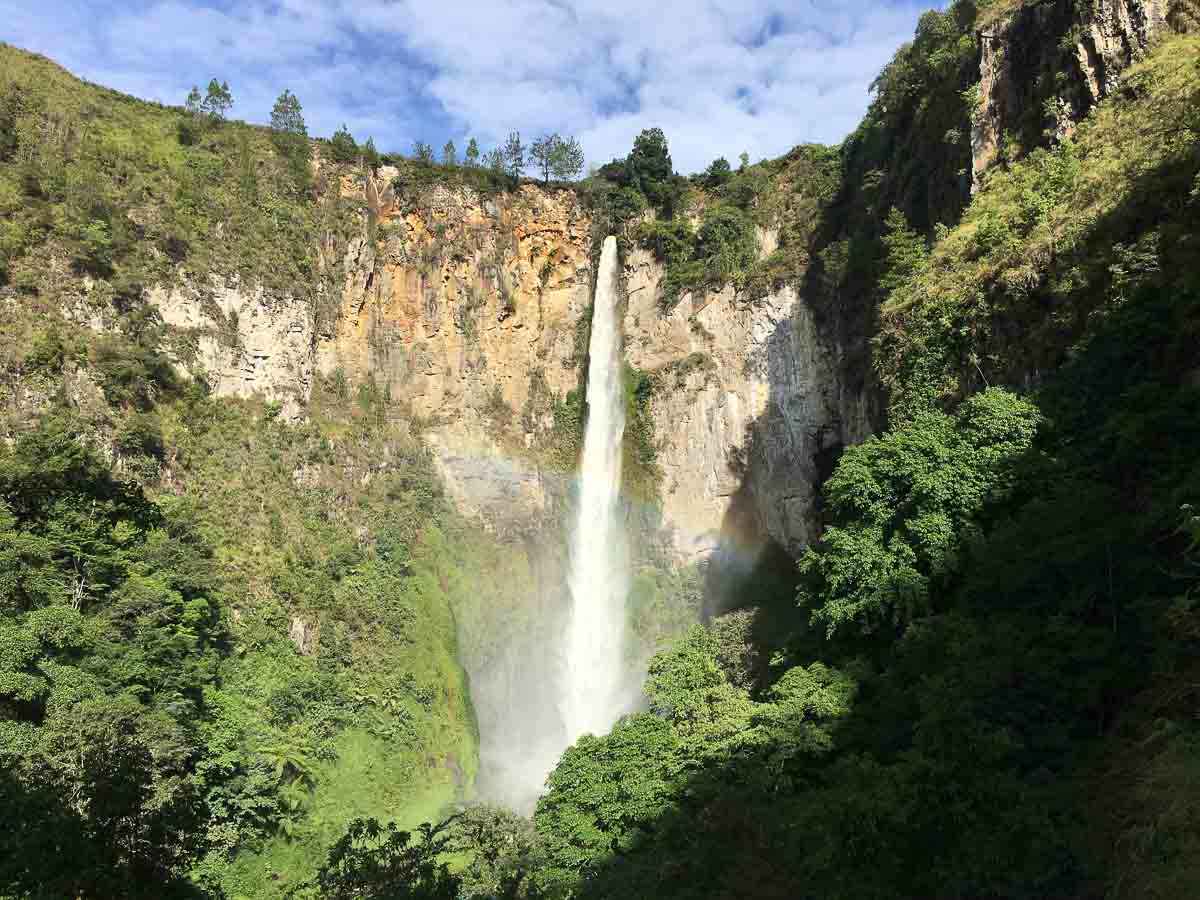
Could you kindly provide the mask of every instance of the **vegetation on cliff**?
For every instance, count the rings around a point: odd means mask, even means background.
[[[629,717],[605,737],[583,739],[564,756],[534,817],[535,836],[504,896],[647,897],[1189,897],[1195,892],[1197,832],[1196,541],[1197,360],[1200,142],[1200,50],[1194,37],[1162,43],[1068,141],[1009,160],[989,175],[957,225],[929,229],[917,219],[924,175],[895,188],[876,228],[860,233],[883,318],[875,357],[891,396],[886,431],[845,453],[825,489],[826,533],[800,560],[797,602],[788,631],[764,637],[753,595],[744,610],[696,629],[651,663],[648,712]],[[849,192],[825,208],[815,247],[859,216]],[[915,139],[902,130],[888,139],[893,147]],[[938,77],[957,79],[957,62]]]
[[[741,609],[689,630],[650,661],[645,709],[565,752],[531,820],[461,803],[470,793],[476,740],[458,635],[486,643],[490,626],[518,611],[533,576],[511,549],[460,519],[443,495],[430,458],[381,387],[317,377],[307,423],[284,422],[278,405],[215,399],[179,365],[188,349],[143,300],[141,286],[176,277],[238,276],[286,293],[319,283],[318,237],[354,208],[300,196],[282,144],[262,130],[219,120],[180,137],[195,113],[167,111],[71,82],[46,62],[11,50],[0,92],[0,255],[4,333],[0,348],[0,462],[0,800],[0,897],[482,897],[1138,898],[1192,898],[1200,881],[1200,693],[1196,661],[1200,652],[1200,467],[1200,39],[1179,36],[1162,42],[1072,134],[1004,154],[971,196],[969,127],[978,27],[1017,5],[957,3],[922,18],[916,37],[881,74],[866,121],[839,149],[803,147],[776,162],[715,165],[690,183],[673,175],[665,135],[645,132],[629,155],[579,187],[607,227],[657,212],[635,235],[665,263],[664,300],[730,283],[746,297],[787,284],[803,289],[852,368],[870,362],[888,401],[879,435],[845,451],[823,489],[824,531],[796,563],[796,590],[785,610],[766,604],[767,586],[748,584]],[[700,572],[658,566],[651,549],[631,591],[631,626],[649,650],[678,629],[702,593]],[[639,499],[654,497],[654,444],[646,410],[656,377],[629,370],[627,463]],[[584,398],[547,396],[557,424],[547,452],[573,461]],[[779,249],[758,260],[754,227],[776,230]],[[103,337],[82,323],[103,316]]]

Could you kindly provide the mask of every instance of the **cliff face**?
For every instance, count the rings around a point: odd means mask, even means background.
[[[493,524],[525,527],[545,510],[548,475],[528,451],[553,423],[548,401],[574,389],[581,357],[576,329],[590,305],[589,222],[571,191],[545,192],[529,185],[514,194],[486,198],[471,190],[428,189],[417,202],[397,195],[396,170],[386,166],[373,176],[341,179],[340,191],[362,204],[361,227],[347,242],[328,241],[321,252],[338,256],[345,282],[338,296],[322,298],[331,314],[319,317],[302,301],[275,300],[235,282],[152,290],[150,297],[168,324],[191,333],[199,361],[218,395],[245,397],[256,393],[281,402],[287,415],[301,417],[316,378],[335,379],[353,392],[369,378],[423,434],[433,449],[449,489],[466,512],[481,515]]]
[[[433,188],[416,207],[396,197],[392,182],[395,173],[385,168],[366,187],[367,208],[385,237],[377,244],[365,234],[352,239],[345,252],[346,281],[334,329],[316,336],[316,368],[327,377],[341,370],[352,384],[371,376],[419,426],[435,452],[447,484],[464,510],[515,527],[544,511],[551,475],[530,451],[553,425],[549,402],[575,388],[584,353],[577,345],[577,326],[590,307],[591,275],[588,255],[590,223],[572,191],[544,192],[528,185],[515,194],[484,198],[473,192]]]
[[[321,326],[303,303],[274,300],[234,283],[151,292],[166,322],[192,332],[200,361],[218,395],[245,396],[257,393],[279,400],[288,414],[301,416],[316,378],[344,379],[352,391],[370,378],[423,433],[459,506],[503,531],[530,532],[565,490],[566,475],[537,451],[554,425],[552,403],[578,386],[585,355],[592,278],[589,257],[592,223],[572,192],[525,186],[516,194],[484,199],[473,191],[433,188],[417,206],[395,196],[394,171],[385,167],[370,182],[343,180],[342,191],[363,201],[363,229],[339,248],[346,279],[328,325]],[[733,509],[756,530],[795,550],[812,537],[818,456],[827,449],[860,439],[871,430],[860,399],[842,396],[836,347],[826,346],[797,290],[788,286],[750,304],[731,289],[687,296],[667,315],[655,302],[662,269],[645,250],[632,250],[626,261],[625,353],[628,364],[657,376],[651,411],[661,479],[662,522],[680,559],[693,559],[716,550]],[[764,252],[773,248],[774,234],[759,235]]]
[[[767,536],[795,550],[814,536],[814,501],[820,453],[862,438],[871,430],[861,398],[845,393],[840,382],[837,348],[825,343],[807,306],[793,287],[782,288],[751,304],[736,295],[731,286],[715,293],[685,295],[667,316],[658,311],[655,298],[662,270],[644,250],[632,253],[628,272],[629,302],[625,319],[626,355],[631,364],[657,374],[661,385],[652,402],[663,479],[661,493],[665,521],[674,529],[674,547],[683,558],[714,552],[732,529]],[[773,243],[767,234],[762,249]]]
[[[996,160],[1006,139],[1014,140],[1021,149],[1029,150],[1049,138],[1059,140],[1069,135],[1090,109],[1114,89],[1121,71],[1144,56],[1155,38],[1170,27],[1185,28],[1188,3],[1170,3],[1165,0],[1097,0],[1087,3],[1058,0],[1054,2],[1024,5],[979,31],[980,55],[979,103],[972,124],[973,171],[976,180]]]
[[[346,240],[329,236],[320,249],[324,265],[345,274],[340,289],[320,299],[326,313],[229,283],[151,292],[167,323],[191,330],[200,360],[219,395],[276,397],[289,415],[300,416],[317,378],[336,380],[354,390],[370,380],[425,437],[457,504],[502,531],[531,534],[566,491],[569,462],[545,453],[555,427],[554,405],[580,384],[590,312],[592,219],[573,191],[523,186],[516,192],[484,196],[470,189],[408,184],[386,165],[372,176],[341,176],[332,187],[360,207],[359,226]],[[625,354],[628,364],[657,376],[651,404],[663,521],[679,559],[702,557],[739,538],[772,539],[794,554],[816,534],[816,488],[841,446],[860,441],[878,427],[878,388],[866,352],[875,323],[846,313],[870,299],[841,297],[818,318],[802,287],[784,286],[751,303],[731,289],[687,295],[667,314],[655,302],[662,269],[646,251],[629,249],[626,260]],[[986,24],[979,33],[979,101],[970,130],[975,183],[1000,154],[1007,136],[1024,150],[1065,135],[1117,82],[1117,76],[1180,16],[1166,0],[1101,0],[1088,4],[1059,0],[1023,6]],[[777,247],[778,234],[759,231],[762,256]]]

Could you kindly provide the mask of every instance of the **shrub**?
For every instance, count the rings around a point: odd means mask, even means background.
[[[333,160],[340,163],[352,163],[358,161],[359,153],[357,144],[353,136],[348,130],[344,123],[341,128],[334,134],[330,141],[330,155]]]

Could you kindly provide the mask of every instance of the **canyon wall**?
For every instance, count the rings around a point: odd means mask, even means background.
[[[384,166],[373,178],[344,178],[340,189],[363,202],[362,230],[339,249],[344,279],[329,326],[318,326],[305,303],[274,300],[233,283],[150,292],[166,322],[193,333],[199,361],[218,395],[275,398],[290,417],[303,416],[316,379],[344,378],[351,389],[370,378],[422,432],[434,452],[448,488],[460,507],[500,530],[531,534],[566,490],[569,473],[542,453],[554,424],[553,404],[577,387],[586,351],[591,295],[591,219],[574,192],[526,186],[488,199],[471,190],[433,187],[415,204],[397,198],[396,171]],[[630,365],[656,376],[652,410],[661,481],[662,523],[680,560],[697,559],[715,550],[734,501],[747,502],[761,531],[795,550],[812,536],[818,452],[865,436],[870,426],[855,399],[840,396],[836,347],[826,347],[795,288],[784,288],[751,305],[730,289],[686,296],[667,314],[656,300],[662,268],[646,251],[631,248],[626,255],[625,357]],[[764,252],[773,248],[773,234],[760,234]]]
[[[1152,42],[1170,28],[1186,29],[1194,15],[1195,0],[1094,0],[1089,3],[1057,0],[1048,3],[1026,4],[992,22],[979,31],[980,73],[977,107],[971,124],[974,183],[1005,150],[1005,141],[1013,141],[1022,151],[1069,136],[1088,111],[1115,88],[1123,70],[1146,54]]]
[[[411,184],[386,165],[371,175],[334,168],[326,173],[335,190],[359,205],[358,225],[347,240],[329,240],[320,248],[325,266],[337,269],[341,281],[318,300],[331,314],[316,316],[308,303],[272,298],[232,281],[150,292],[165,321],[194,335],[198,359],[217,394],[275,398],[290,417],[303,417],[317,379],[337,380],[355,390],[369,379],[425,437],[459,508],[507,534],[534,536],[568,491],[571,461],[554,455],[555,405],[578,387],[586,352],[595,241],[591,216],[575,191],[524,185],[514,192],[483,195],[469,188]],[[862,440],[880,425],[878,388],[864,352],[874,323],[844,312],[865,301],[850,296],[818,316],[796,286],[781,287],[750,303],[731,288],[685,295],[668,313],[656,301],[663,269],[646,250],[625,247],[625,358],[630,365],[656,377],[652,403],[663,528],[679,561],[697,559],[744,541],[747,555],[769,538],[794,554],[817,533],[815,492],[842,447]],[[1089,109],[1116,87],[1120,70],[1144,54],[1151,41],[1179,18],[1178,0],[1099,0],[1091,5],[1059,0],[1020,7],[980,29],[978,102],[971,127],[974,181],[999,159],[1007,136],[1023,149],[1065,137]],[[776,249],[778,235],[759,229],[760,254]]]

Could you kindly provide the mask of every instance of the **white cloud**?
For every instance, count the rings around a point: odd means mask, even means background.
[[[4,0],[0,38],[49,55],[83,77],[147,98],[179,103],[192,82],[203,84],[213,75],[229,80],[239,116],[265,122],[275,96],[286,86],[301,98],[312,133],[329,134],[344,120],[361,138],[372,133],[380,147],[407,150],[415,138],[435,143],[476,135],[486,147],[516,128],[529,137],[548,129],[577,134],[594,163],[625,154],[640,129],[656,125],[667,131],[677,169],[695,172],[718,154],[733,159],[744,149],[755,159],[782,154],[799,142],[836,142],[855,126],[866,107],[868,86],[899,44],[909,38],[922,7],[917,0],[869,3],[865,0],[655,0],[498,0],[468,4],[451,0],[221,0],[142,0],[114,10],[98,0]]]

